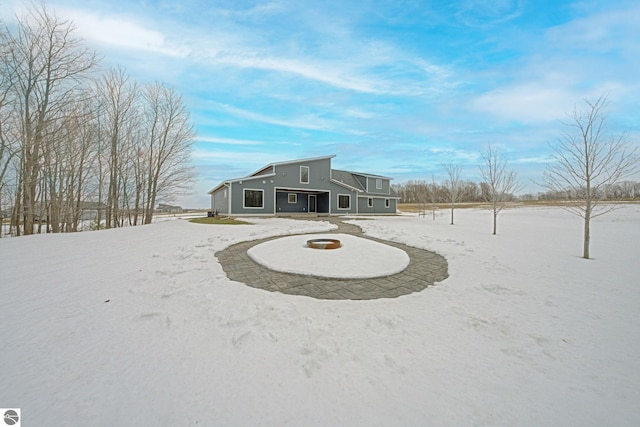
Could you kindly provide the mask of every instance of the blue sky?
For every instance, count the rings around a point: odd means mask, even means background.
[[[185,195],[177,201],[186,207],[207,207],[207,191],[224,179],[243,176],[270,162],[334,154],[333,167],[387,175],[399,183],[411,179],[444,179],[443,164],[454,163],[462,167],[463,179],[479,181],[479,155],[490,143],[508,157],[528,192],[542,191],[533,181],[539,180],[551,153],[550,146],[566,129],[567,114],[604,94],[609,94],[609,129],[615,133],[625,132],[632,145],[640,146],[640,1],[462,0],[457,2],[397,0],[324,0],[224,1],[186,0],[164,1],[140,0],[51,0],[45,4],[59,16],[73,20],[81,37],[101,54],[103,67],[120,64],[138,81],[163,81],[182,93],[198,134],[192,161],[199,175],[192,195]],[[0,5],[0,17],[7,23],[29,4],[24,1],[4,0]]]

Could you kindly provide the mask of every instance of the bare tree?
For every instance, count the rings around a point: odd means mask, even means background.
[[[16,101],[15,106],[20,124],[20,151],[22,170],[19,178],[21,183],[17,204],[23,204],[24,234],[33,234],[37,209],[40,216],[42,210],[37,198],[42,193],[39,187],[42,183],[41,177],[47,145],[56,139],[60,124],[61,112],[69,98],[73,97],[82,87],[88,71],[96,64],[96,55],[83,46],[80,39],[73,37],[74,27],[70,22],[61,20],[47,10],[44,4],[29,10],[25,16],[18,19],[15,34],[10,34],[6,37],[10,46],[8,60],[11,65],[14,92]]]
[[[130,150],[132,132],[131,127],[135,126],[136,103],[139,96],[139,91],[136,83],[132,82],[124,70],[119,68],[110,70],[103,78],[99,87],[101,108],[104,117],[102,121],[103,128],[101,135],[105,138],[104,151],[108,159],[108,182],[106,216],[106,228],[116,227],[120,225],[121,210],[123,206],[122,194],[126,189],[125,175],[124,170],[128,167],[123,154]]]
[[[97,209],[97,227],[101,226],[103,210],[108,228],[122,226],[127,219],[131,225],[151,222],[156,200],[169,200],[192,183],[193,171],[189,165],[194,132],[185,104],[176,92],[159,83],[145,86],[144,94],[122,69],[109,70],[93,87],[90,73],[97,61],[95,54],[83,46],[82,41],[74,36],[74,27],[70,22],[60,20],[43,5],[33,7],[11,27],[0,24],[0,206],[13,203],[11,227],[18,234],[23,233],[77,231],[83,208],[92,198]]]
[[[451,220],[451,225],[454,225],[454,213],[455,205],[461,200],[463,193],[463,182],[460,177],[461,173],[459,166],[450,163],[443,166],[447,175],[443,184],[446,190],[446,201],[450,204]]]
[[[58,215],[61,220],[61,227],[59,231],[77,231],[85,203],[89,200],[89,188],[90,178],[96,162],[97,144],[97,125],[95,119],[95,103],[90,100],[83,100],[72,103],[64,122],[64,138],[60,138],[63,147],[60,151],[60,157],[59,161],[63,166],[60,170],[60,177],[61,183],[59,192],[63,195]]]
[[[8,31],[0,25],[0,237],[2,236],[3,208],[3,202],[5,199],[5,191],[8,190],[8,183],[6,177],[13,160],[17,153],[17,145],[15,140],[15,136],[12,136],[12,128],[11,123],[15,117],[12,110],[10,101],[12,89],[12,78],[11,64],[8,60],[10,53],[10,49],[11,45]]]
[[[482,195],[485,201],[491,203],[493,216],[493,235],[497,235],[497,216],[505,207],[507,202],[513,198],[513,194],[518,190],[519,186],[516,171],[507,169],[508,163],[507,159],[502,157],[497,149],[494,149],[489,145],[486,152],[482,154],[482,162],[479,166],[480,171],[483,182],[481,187],[483,188]]]
[[[149,126],[148,133],[148,143],[145,149],[148,166],[146,201],[144,213],[144,224],[150,223],[153,217],[154,207],[158,196],[169,198],[174,191],[183,189],[192,182],[193,174],[189,164],[192,145],[194,141],[195,133],[187,110],[181,98],[176,92],[162,84],[157,83],[147,86],[144,95],[146,102],[146,115]]]
[[[629,147],[624,134],[614,136],[608,133],[606,108],[608,100],[604,95],[594,102],[586,101],[587,106],[585,111],[574,111],[568,124],[570,128],[552,148],[555,162],[549,165],[544,173],[543,187],[553,192],[569,192],[572,196],[568,203],[564,208],[584,220],[583,242],[583,258],[590,259],[590,219],[609,213],[615,206],[601,204],[611,187],[637,171],[639,166],[638,149]]]
[[[97,112],[95,119],[96,145],[95,161],[94,166],[94,190],[97,209],[96,214],[95,221],[91,228],[98,230],[102,228],[103,213],[106,217],[106,210],[105,195],[108,191],[107,189],[110,163],[109,158],[110,148],[106,137],[107,131],[107,127],[104,121],[103,102],[100,97],[101,93],[101,88],[97,85],[95,92],[98,99],[96,108]]]

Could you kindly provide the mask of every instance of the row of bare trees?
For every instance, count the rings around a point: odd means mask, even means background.
[[[640,197],[640,183],[628,179],[640,170],[640,148],[629,144],[627,137],[624,133],[616,135],[610,133],[607,127],[607,96],[602,96],[595,101],[586,100],[586,108],[582,110],[575,109],[565,124],[568,130],[552,146],[552,159],[544,172],[540,186],[547,191],[534,196],[530,194],[521,196],[521,199],[563,200],[561,207],[583,220],[583,258],[590,259],[590,219],[606,214],[620,205],[608,203],[613,200],[628,200]],[[498,215],[508,201],[515,200],[515,194],[520,188],[515,171],[508,169],[507,160],[496,150],[490,146],[481,156],[482,161],[479,167],[482,182],[478,184],[460,179],[460,168],[453,164],[444,165],[446,178],[438,185],[433,177],[430,181],[410,181],[394,187],[403,203],[431,203],[435,214],[435,203],[447,202],[451,209],[451,224],[454,225],[454,210],[456,203],[482,201],[491,203],[493,215],[493,234],[496,234]]]
[[[408,180],[402,183],[393,184],[394,189],[400,198],[400,203],[424,204],[433,202],[438,203],[446,203],[448,196],[447,184],[444,180],[440,181],[430,180],[414,180]],[[460,202],[479,202],[483,201],[482,195],[483,187],[483,183],[478,183],[468,180],[460,180]]]
[[[417,203],[425,205],[430,204],[433,218],[435,219],[435,204],[440,203],[446,203],[450,208],[450,224],[454,225],[454,215],[456,204],[467,202],[485,202],[491,204],[493,215],[493,234],[497,234],[497,216],[503,210],[507,203],[517,199],[515,194],[520,188],[516,172],[508,169],[508,161],[498,150],[489,145],[486,151],[481,154],[482,162],[478,165],[482,180],[479,184],[472,181],[462,179],[460,166],[451,163],[444,165],[445,178],[441,183],[437,183],[433,175],[431,181],[421,180],[410,180],[405,183],[394,185],[394,189],[400,198],[400,203]]]
[[[73,24],[57,17],[43,6],[33,8],[12,27],[0,24],[0,216],[10,216],[10,232],[17,235],[45,231],[55,232],[76,231],[86,212],[91,210],[94,226],[111,228],[152,222],[156,201],[167,200],[190,184],[193,178],[189,159],[195,134],[184,102],[174,90],[160,83],[138,84],[121,68],[100,72],[97,56],[75,36]]]
[[[626,180],[615,184],[604,190],[598,190],[597,196],[600,201],[631,201],[640,199],[640,181]],[[548,190],[544,192],[537,193],[536,195],[526,194],[519,196],[520,199],[531,200],[564,201],[569,201],[580,200],[585,193],[586,188],[568,188],[560,190]]]
[[[392,186],[400,198],[400,203],[420,204],[443,203],[448,202],[448,192],[445,182],[439,182],[413,179]],[[519,193],[506,195],[509,201],[567,201],[580,200],[584,193],[584,189],[563,188],[532,193]],[[598,198],[603,201],[615,201],[626,200],[630,201],[640,199],[640,181],[625,180],[608,187],[606,191],[598,194]],[[469,180],[461,180],[460,198],[459,203],[485,202],[489,193],[489,186],[484,182],[477,183]]]

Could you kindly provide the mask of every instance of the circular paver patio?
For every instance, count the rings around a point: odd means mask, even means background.
[[[235,244],[217,253],[216,256],[229,279],[260,289],[294,295],[300,295],[320,299],[343,299],[360,300],[386,298],[392,298],[420,291],[433,284],[445,280],[448,276],[448,265],[446,259],[439,254],[398,243],[365,236],[358,226],[343,223],[339,218],[321,218],[340,227],[332,232],[350,234],[395,247],[404,251],[409,255],[410,261],[406,269],[399,273],[384,277],[360,279],[330,278],[280,272],[269,269],[255,262],[248,256],[247,251],[252,247],[271,240],[282,238],[281,236]],[[327,234],[324,232],[315,234]]]

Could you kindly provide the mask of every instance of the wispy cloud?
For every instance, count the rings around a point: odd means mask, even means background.
[[[273,44],[266,38],[262,27],[248,25],[255,20],[290,12],[282,3],[272,2],[243,9],[214,9],[206,12],[215,18],[210,29],[190,28],[181,23],[173,25],[162,24],[151,16],[145,21],[125,14],[79,7],[57,6],[56,13],[72,20],[77,27],[77,33],[89,42],[124,51],[151,53],[193,61],[210,68],[230,67],[282,74],[281,80],[285,81],[293,76],[334,88],[375,95],[410,96],[440,92],[444,88],[458,85],[452,79],[451,70],[420,57],[407,53],[399,46],[375,38],[365,41],[350,31],[340,29],[333,16],[316,17],[314,24],[318,29],[334,28],[333,37],[340,37],[332,44],[323,45],[321,52],[285,43]],[[184,14],[184,8],[178,8]]]
[[[210,104],[214,109],[221,110],[240,118],[247,119],[256,122],[266,123],[279,126],[315,130],[328,130],[332,128],[333,124],[331,121],[317,117],[296,117],[288,119],[283,119],[252,111],[240,108],[227,104],[212,102]]]
[[[270,151],[257,151],[241,152],[229,150],[216,150],[214,151],[197,149],[193,151],[192,156],[196,163],[209,162],[224,162],[224,164],[231,165],[225,168],[240,171],[240,176],[245,176],[257,169],[267,164],[283,160],[284,159],[289,159],[289,156],[284,155]],[[234,178],[229,176],[225,176],[225,178]]]
[[[261,141],[243,139],[229,138],[210,136],[199,136],[197,139],[198,142],[219,144],[232,145],[261,145],[265,143]]]
[[[523,6],[523,2],[518,0],[464,0],[455,3],[458,9],[455,14],[458,21],[464,25],[476,28],[488,28],[514,19],[518,17],[522,14]]]
[[[339,88],[347,89],[361,92],[379,94],[390,92],[389,90],[385,90],[376,80],[354,76],[350,76],[334,64],[318,64],[317,61],[311,60],[310,61],[286,58],[264,57],[256,55],[237,55],[233,54],[229,55],[220,54],[211,59],[217,63],[236,66],[236,67],[257,69],[295,74],[304,78],[317,81]]]
[[[516,164],[546,164],[551,162],[555,160],[549,155],[544,155],[546,156],[526,157],[522,157],[511,160],[510,162]]]

